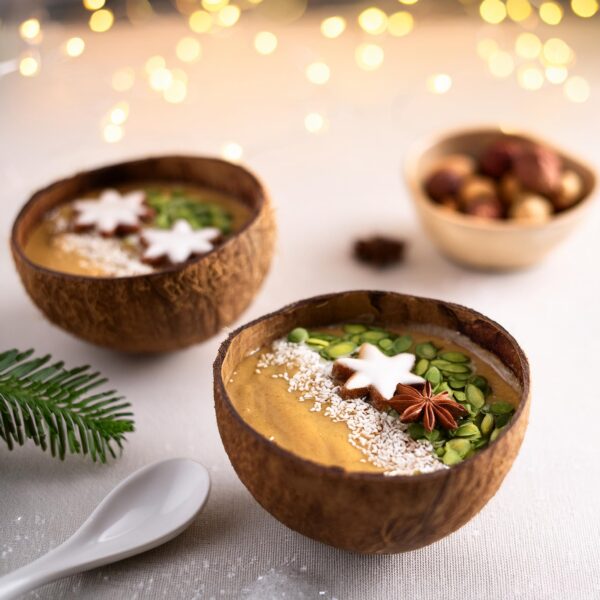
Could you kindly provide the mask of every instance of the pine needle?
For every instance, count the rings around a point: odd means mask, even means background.
[[[0,353],[0,438],[11,451],[16,445],[22,446],[29,440],[42,449],[63,460],[67,453],[87,455],[94,461],[106,462],[109,455],[114,458],[122,451],[125,434],[135,430],[130,405],[114,391],[96,391],[108,381],[97,372],[90,372],[89,365],[66,370],[63,362],[51,363],[51,355],[31,359],[34,350],[21,351],[14,349]]]

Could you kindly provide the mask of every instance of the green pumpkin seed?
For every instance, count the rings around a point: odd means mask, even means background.
[[[483,417],[483,418],[481,422],[481,433],[483,433],[483,435],[488,435],[492,430],[494,427],[494,418],[492,415],[488,414]]]
[[[490,437],[490,442],[494,442],[500,434],[502,432],[503,428],[495,428]]]
[[[297,327],[290,332],[287,337],[288,341],[295,343],[300,343],[304,342],[309,339],[309,334],[306,329],[301,327]]]
[[[470,440],[457,438],[451,440],[446,443],[446,447],[458,453],[461,458],[464,458],[471,449],[472,448]]]
[[[350,341],[351,341],[358,346],[359,345],[362,343],[362,339],[361,335],[357,334],[350,336]]]
[[[449,385],[454,389],[462,389],[465,387],[466,383],[465,381],[456,380],[454,377],[450,377],[452,378],[449,378]]]
[[[455,437],[470,437],[468,438],[476,437],[480,437],[480,432],[477,426],[474,423],[468,422],[459,426],[455,433]]]
[[[351,355],[354,351],[356,349],[356,345],[350,341],[343,341],[341,342],[333,343],[327,347],[325,351],[332,360],[342,357]]]
[[[494,417],[490,414],[486,414],[482,419],[480,428],[482,433],[485,435],[487,435],[491,432],[494,427]]]
[[[429,359],[434,359],[437,354],[437,348],[432,344],[428,342],[422,343],[417,345],[415,349],[416,354],[421,358]]]
[[[463,364],[453,363],[447,363],[447,365],[440,367],[442,371],[450,375],[455,374],[470,374],[471,370],[469,366]]]
[[[454,396],[454,390],[451,389],[447,382],[442,381],[442,382],[437,385],[436,386],[433,391],[436,394],[440,393],[445,392],[452,397]]]
[[[415,369],[414,367],[414,372],[416,375],[423,376],[428,369],[429,367],[429,361],[425,359],[420,359],[416,364]]]
[[[480,449],[488,445],[488,440],[484,438],[482,438],[478,440],[473,442],[473,448],[476,450]]]
[[[378,345],[382,350],[387,351],[391,349],[394,343],[391,339],[388,338],[384,338],[378,342]]]
[[[343,329],[346,333],[351,334],[361,334],[367,331],[367,327],[365,325],[359,324],[344,324]]]
[[[445,369],[444,368],[452,365],[454,363],[452,363],[448,361],[437,358],[431,361],[432,365],[437,367],[441,369]]]
[[[466,394],[463,392],[455,390],[453,394],[454,399],[460,402],[466,402]]]
[[[367,343],[376,344],[384,338],[388,337],[387,333],[383,331],[377,331],[372,330],[364,332],[361,336],[362,341]]]
[[[319,340],[329,342],[335,341],[339,339],[338,336],[333,335],[326,333],[316,331],[314,332],[309,332],[309,334],[310,338]]]
[[[429,441],[433,443],[439,441],[441,437],[441,433],[438,429],[434,429],[430,432],[425,431],[424,437]]]
[[[404,335],[397,338],[394,343],[393,348],[394,353],[397,354],[405,352],[412,346],[413,341],[411,337],[407,335]]]
[[[453,363],[466,363],[470,362],[469,357],[464,354],[460,352],[452,351],[448,351],[441,354],[440,358]]]
[[[496,401],[490,405],[490,412],[495,415],[504,415],[509,414],[513,412],[514,408],[510,403],[502,401]]]
[[[435,451],[436,455],[441,458],[442,457],[443,457],[446,451],[444,447],[438,447]]]
[[[424,376],[431,384],[436,385],[440,383],[442,378],[441,373],[437,367],[431,366],[427,371]]]
[[[410,423],[407,428],[407,431],[412,438],[416,440],[425,437],[425,430],[422,424],[418,423]]]
[[[307,344],[316,348],[323,348],[329,346],[329,342],[318,338],[313,337],[309,337],[306,341]]]
[[[447,448],[442,458],[443,463],[448,466],[456,465],[462,461],[461,456],[455,451],[450,448]]]
[[[465,389],[466,395],[468,401],[474,408],[479,409],[483,407],[485,403],[485,397],[481,389],[476,386],[472,384],[468,384]]]

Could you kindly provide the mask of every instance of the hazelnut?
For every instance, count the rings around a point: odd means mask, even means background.
[[[544,197],[533,194],[524,194],[515,202],[510,211],[510,217],[520,222],[534,224],[543,223],[549,220],[553,212],[553,207],[551,202]]]
[[[444,197],[454,195],[457,191],[463,179],[474,172],[476,167],[475,161],[467,155],[456,154],[446,156],[437,161],[433,169],[425,182],[425,190],[430,197],[437,202],[441,202]]]
[[[454,195],[459,188],[463,178],[453,171],[446,169],[441,169],[433,172],[425,181],[425,191],[434,201],[441,202],[443,198]]]
[[[472,216],[489,219],[501,219],[503,216],[503,208],[502,203],[498,197],[493,195],[483,195],[472,200],[469,204],[464,207],[464,212]]]
[[[443,208],[455,212],[459,210],[459,205],[457,199],[451,196],[447,196],[442,199],[439,204]]]
[[[490,178],[474,175],[465,179],[462,183],[459,190],[459,198],[463,206],[467,206],[468,204],[482,196],[496,196],[496,187],[494,181]]]
[[[522,144],[513,138],[503,137],[489,144],[484,150],[480,159],[480,166],[483,173],[494,178],[500,178],[511,169],[515,160],[521,149]]]
[[[503,176],[499,184],[499,189],[501,197],[506,204],[510,206],[519,198],[523,191],[519,181],[514,174],[509,173]]]
[[[583,180],[579,174],[572,170],[566,170],[561,175],[559,187],[558,191],[553,198],[554,205],[557,210],[564,210],[570,208],[580,200],[583,194],[584,188]]]
[[[516,158],[514,162],[514,172],[520,183],[529,190],[538,194],[549,197],[556,193],[560,185],[561,165],[561,159],[557,153],[550,149],[539,145],[530,145],[522,150]]]

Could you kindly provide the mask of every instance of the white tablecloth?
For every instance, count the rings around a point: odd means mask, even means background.
[[[129,65],[139,70],[151,54],[162,54],[176,67],[173,47],[186,30],[182,21],[170,18],[136,29],[120,24],[104,35],[93,35],[76,25],[46,27],[40,76],[27,79],[16,74],[0,77],[0,234],[6,246],[0,257],[0,349],[16,346],[54,354],[71,364],[92,363],[133,403],[137,428],[120,459],[105,466],[75,457],[59,463],[30,445],[10,453],[0,445],[0,575],[30,561],[65,539],[119,480],[144,464],[170,456],[190,456],[208,466],[214,484],[208,506],[192,527],[174,541],[145,555],[44,587],[31,598],[223,598],[454,599],[458,600],[600,598],[600,460],[598,371],[600,328],[600,245],[598,212],[544,264],[526,272],[498,275],[469,272],[449,263],[436,252],[418,225],[401,176],[401,161],[412,141],[424,134],[465,123],[502,121],[531,129],[600,163],[600,124],[597,109],[600,82],[597,20],[563,25],[559,30],[577,51],[576,70],[594,85],[592,99],[581,105],[567,101],[558,85],[526,93],[514,79],[494,80],[475,51],[477,39],[490,34],[510,49],[519,30],[510,24],[498,29],[471,20],[422,20],[408,38],[381,40],[386,55],[383,68],[371,73],[356,68],[353,48],[364,39],[354,30],[331,42],[319,35],[317,15],[284,29],[275,28],[280,44],[273,56],[260,56],[251,48],[254,32],[275,27],[248,17],[231,32],[202,39],[204,58],[190,68],[189,96],[183,105],[169,105],[139,77],[130,93],[112,92],[109,79],[117,68]],[[27,298],[14,271],[6,243],[13,218],[31,190],[76,170],[135,156],[176,151],[217,154],[227,140],[242,144],[245,160],[266,182],[277,206],[280,235],[278,255],[267,283],[241,322],[305,296],[351,288],[387,289],[454,300],[480,310],[506,326],[521,343],[531,359],[534,393],[530,426],[520,455],[497,496],[465,528],[429,548],[398,556],[364,557],[332,549],[290,531],[262,511],[236,477],[221,446],[212,409],[211,364],[223,335],[202,345],[166,356],[147,358],[123,356],[80,342],[47,323]],[[403,267],[379,273],[355,264],[348,255],[353,238],[375,232],[398,234],[410,242],[408,258]],[[123,141],[108,145],[101,138],[101,119],[123,98],[131,104]],[[70,35],[84,35],[88,46],[82,58],[70,61],[52,51]],[[319,58],[331,65],[331,81],[323,87],[306,82],[304,66]],[[425,78],[440,71],[451,74],[454,86],[445,96],[428,93]],[[19,45],[12,26],[0,30],[0,61],[15,55]],[[304,116],[315,110],[329,119],[329,131],[315,135],[304,130]],[[539,31],[544,38],[555,33],[548,27]]]

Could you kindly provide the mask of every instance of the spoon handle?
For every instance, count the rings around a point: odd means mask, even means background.
[[[0,600],[12,600],[20,597],[27,592],[61,577],[71,574],[78,571],[77,566],[71,565],[65,561],[61,551],[62,547],[59,546],[40,558],[0,578]]]

